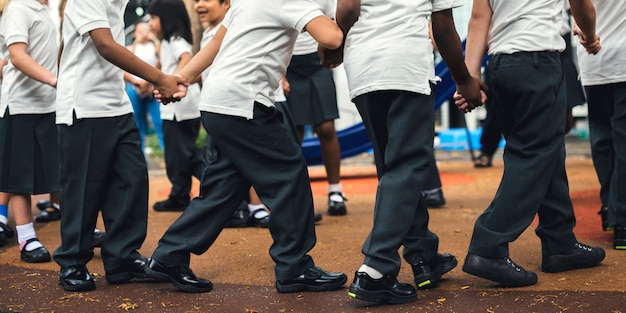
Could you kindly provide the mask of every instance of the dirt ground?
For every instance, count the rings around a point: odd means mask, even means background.
[[[245,312],[559,312],[581,312],[614,313],[626,311],[626,281],[624,252],[612,250],[612,233],[602,231],[597,211],[600,206],[598,198],[599,185],[590,159],[585,155],[568,157],[567,164],[571,194],[578,220],[575,231],[580,241],[606,249],[607,257],[600,267],[557,274],[541,273],[540,242],[534,234],[534,223],[511,247],[511,258],[527,269],[537,272],[540,281],[535,286],[511,289],[501,288],[488,281],[464,273],[460,268],[466,253],[474,221],[490,202],[497,188],[503,169],[502,159],[494,159],[494,167],[487,169],[474,169],[469,161],[447,159],[439,162],[447,206],[431,210],[430,228],[440,236],[440,251],[453,253],[459,258],[459,266],[445,276],[446,280],[436,289],[419,292],[419,301],[410,304],[393,306],[377,306],[347,297],[347,288],[362,261],[361,246],[371,227],[376,185],[375,168],[366,162],[345,165],[342,170],[344,192],[348,198],[348,216],[336,217],[326,215],[326,186],[322,167],[310,167],[316,210],[325,214],[317,228],[317,246],[310,252],[319,266],[329,270],[346,272],[350,278],[344,289],[332,292],[314,293],[278,294],[274,288],[273,263],[268,254],[271,239],[267,229],[249,228],[225,229],[211,249],[203,255],[192,256],[191,267],[198,276],[209,279],[215,284],[214,290],[204,294],[187,294],[176,291],[169,283],[108,285],[104,278],[104,271],[98,249],[88,267],[95,277],[97,289],[91,292],[75,293],[64,292],[58,284],[58,267],[57,263],[29,264],[20,261],[16,242],[0,249],[0,312]],[[150,211],[148,236],[140,252],[148,257],[154,249],[160,237],[179,214]],[[170,187],[163,170],[151,170],[150,204],[166,197]],[[39,238],[50,251],[60,244],[58,221],[47,224],[36,224]],[[405,262],[398,278],[403,282],[413,282],[410,267]],[[408,186],[401,192],[420,192]]]

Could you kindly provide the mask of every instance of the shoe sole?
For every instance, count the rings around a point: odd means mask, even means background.
[[[417,301],[417,293],[409,296],[404,297],[395,295],[387,291],[372,291],[353,286],[350,286],[348,293],[348,296],[357,299],[374,303],[379,304],[403,304],[412,302]]]
[[[499,275],[488,272],[473,269],[463,266],[463,271],[469,274],[495,282],[499,284],[504,287],[522,287],[534,285],[537,283],[537,280],[525,282],[519,282],[503,280]]]
[[[125,284],[130,283],[151,282],[165,282],[169,280],[159,280],[145,273],[117,273],[119,274],[106,275],[106,279],[109,284]]]
[[[95,290],[96,286],[94,281],[90,281],[87,283],[75,286],[73,285],[67,285],[63,283],[62,279],[59,279],[59,285],[66,291],[73,292],[84,291],[88,291]]]
[[[304,284],[281,285],[277,283],[276,286],[277,291],[281,293],[285,293],[308,292],[315,292],[332,291],[340,289],[347,281],[347,277],[344,277],[341,281],[334,283],[330,283],[322,285],[312,286]]]
[[[452,261],[448,262],[442,264],[440,271],[434,272],[429,275],[425,275],[415,278],[415,282],[418,289],[427,289],[436,287],[443,279],[442,276],[449,272],[453,269],[457,267],[458,261],[455,257]]]
[[[169,275],[159,272],[155,271],[149,267],[146,267],[145,270],[147,275],[153,278],[164,282],[168,281],[174,285],[178,289],[184,292],[189,293],[203,293],[211,291],[213,289],[212,286],[209,288],[200,288],[192,286],[184,285],[169,277]]]
[[[548,273],[558,273],[573,270],[589,268],[598,266],[604,258],[604,257],[592,262],[583,263],[569,264],[559,264],[555,266],[546,266],[542,265],[542,271]]]
[[[42,263],[49,262],[51,261],[51,257],[49,256],[45,257],[44,257],[33,259],[29,259],[21,258],[22,261],[29,263]]]

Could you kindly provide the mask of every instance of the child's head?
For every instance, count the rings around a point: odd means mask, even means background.
[[[194,8],[200,19],[202,23],[209,27],[213,27],[218,24],[222,21],[227,11],[230,7],[230,0],[194,0]]]
[[[147,12],[150,16],[150,26],[152,30],[157,37],[168,41],[173,37],[181,37],[191,44],[192,40],[191,23],[185,6],[182,0],[153,0],[147,9]]]
[[[147,22],[142,21],[135,23],[135,28],[134,32],[135,42],[140,43],[145,43],[149,41],[150,41],[152,35],[151,31],[150,26]]]

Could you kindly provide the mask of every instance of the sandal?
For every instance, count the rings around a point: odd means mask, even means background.
[[[480,154],[479,157],[474,160],[474,167],[477,168],[487,168],[492,166],[492,157],[488,156],[484,154]]]
[[[41,210],[40,214],[36,216],[35,221],[39,223],[47,223],[53,221],[59,220],[61,217],[61,213],[57,206],[56,206],[47,200],[39,200],[36,205],[39,210]]]

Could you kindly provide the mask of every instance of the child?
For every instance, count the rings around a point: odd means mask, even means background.
[[[127,283],[137,278],[145,278],[144,266],[148,260],[137,252],[145,239],[147,227],[148,178],[146,161],[141,150],[140,136],[134,121],[132,107],[124,89],[123,70],[148,80],[162,94],[165,102],[176,101],[171,97],[178,88],[178,83],[185,84],[185,80],[178,76],[165,75],[154,67],[140,60],[124,46],[123,14],[128,1],[87,0],[68,0],[63,21],[64,47],[60,63],[56,118],[59,134],[61,193],[61,246],[54,251],[54,259],[61,267],[59,283],[65,291],[83,291],[95,289],[95,283],[85,265],[94,256],[89,246],[99,211],[101,211],[107,233],[101,252],[105,270],[105,278],[110,284]]]
[[[457,260],[452,254],[438,254],[438,236],[428,229],[429,216],[425,201],[419,192],[408,192],[402,188],[423,191],[433,161],[434,115],[434,92],[432,84],[435,80],[433,50],[429,35],[429,19],[432,15],[433,35],[440,52],[459,88],[467,92],[472,105],[480,105],[480,82],[470,76],[463,62],[462,46],[453,22],[452,8],[463,5],[463,0],[423,0],[419,1],[391,0],[382,5],[378,0],[346,0],[338,7],[337,20],[345,35],[349,33],[345,41],[345,67],[351,96],[361,116],[372,142],[379,181],[374,212],[374,225],[362,248],[365,259],[356,273],[348,294],[354,298],[380,303],[406,303],[418,300],[414,285],[397,282],[402,260],[397,250],[403,245],[403,257],[411,266],[417,288],[435,287],[445,274],[457,266]],[[333,53],[323,60],[325,64],[337,65],[342,59]]]
[[[538,215],[539,222],[535,231],[541,242],[542,261],[541,268],[542,272],[554,273],[596,266],[605,258],[605,251],[601,248],[588,246],[578,242],[573,230],[576,220],[570,198],[565,165],[565,147],[564,138],[567,98],[561,53],[566,45],[559,32],[562,25],[561,19],[564,2],[560,0],[474,0],[467,41],[466,62],[473,77],[479,77],[482,59],[487,49],[490,57],[487,68],[493,83],[491,89],[495,98],[495,109],[507,141],[504,154],[504,172],[498,191],[489,206],[477,219],[463,267],[464,272],[510,287],[521,287],[537,284],[537,275],[514,263],[509,257],[509,245],[521,235]],[[596,53],[601,48],[595,30],[595,10],[590,0],[570,0],[573,16],[579,21],[589,42],[586,47],[590,53]],[[454,97],[460,109],[467,112],[462,93]]]
[[[317,267],[308,253],[315,245],[315,233],[313,203],[306,164],[299,146],[288,134],[281,115],[274,106],[274,93],[287,67],[297,35],[302,31],[308,31],[322,46],[333,49],[340,46],[342,39],[341,31],[331,19],[325,16],[319,4],[309,0],[271,1],[238,0],[233,3],[215,36],[179,73],[184,77],[192,80],[211,64],[211,69],[203,88],[200,106],[204,126],[212,140],[209,164],[205,169],[201,182],[201,195],[193,200],[178,219],[173,223],[160,240],[147,270],[153,277],[170,280],[178,289],[187,292],[208,292],[214,287],[210,281],[196,277],[189,267],[190,253],[201,254],[211,246],[252,185],[263,202],[272,211],[269,226],[274,242],[270,248],[270,254],[275,262],[276,288],[280,292],[322,291],[340,289],[347,279],[346,274],[327,272]],[[325,1],[324,13],[334,9]]]
[[[55,95],[57,65],[56,54],[57,47],[55,28],[49,14],[46,0],[10,1],[3,13],[0,28],[3,56],[8,62],[3,71],[2,97],[0,103],[0,184],[0,191],[9,193],[15,219],[21,260],[32,263],[51,261],[50,254],[36,237],[31,214],[31,195],[58,191],[58,160],[54,106],[52,99]]]
[[[141,136],[142,142],[142,146],[145,152],[145,136],[150,128],[147,117],[150,116],[159,145],[163,151],[165,147],[163,139],[162,122],[160,115],[160,104],[153,96],[152,91],[152,87],[150,83],[136,76],[126,73],[124,77],[127,82],[126,89],[133,107],[135,120]],[[150,28],[147,22],[141,21],[135,24],[134,34],[135,38],[132,44],[127,48],[143,61],[160,69],[159,58],[160,52],[160,43]]]
[[[163,134],[165,147],[164,156],[167,175],[172,187],[168,199],[155,203],[153,207],[155,211],[183,211],[189,202],[193,176],[200,179],[205,163],[202,150],[195,145],[201,125],[198,101],[200,90],[198,84],[193,84],[187,89],[188,96],[174,105],[161,105],[161,118],[163,122]],[[152,30],[161,41],[160,60],[162,72],[170,74],[177,73],[192,58],[192,37],[190,20],[184,4],[181,0],[154,0],[147,9],[150,19],[149,23]]]

